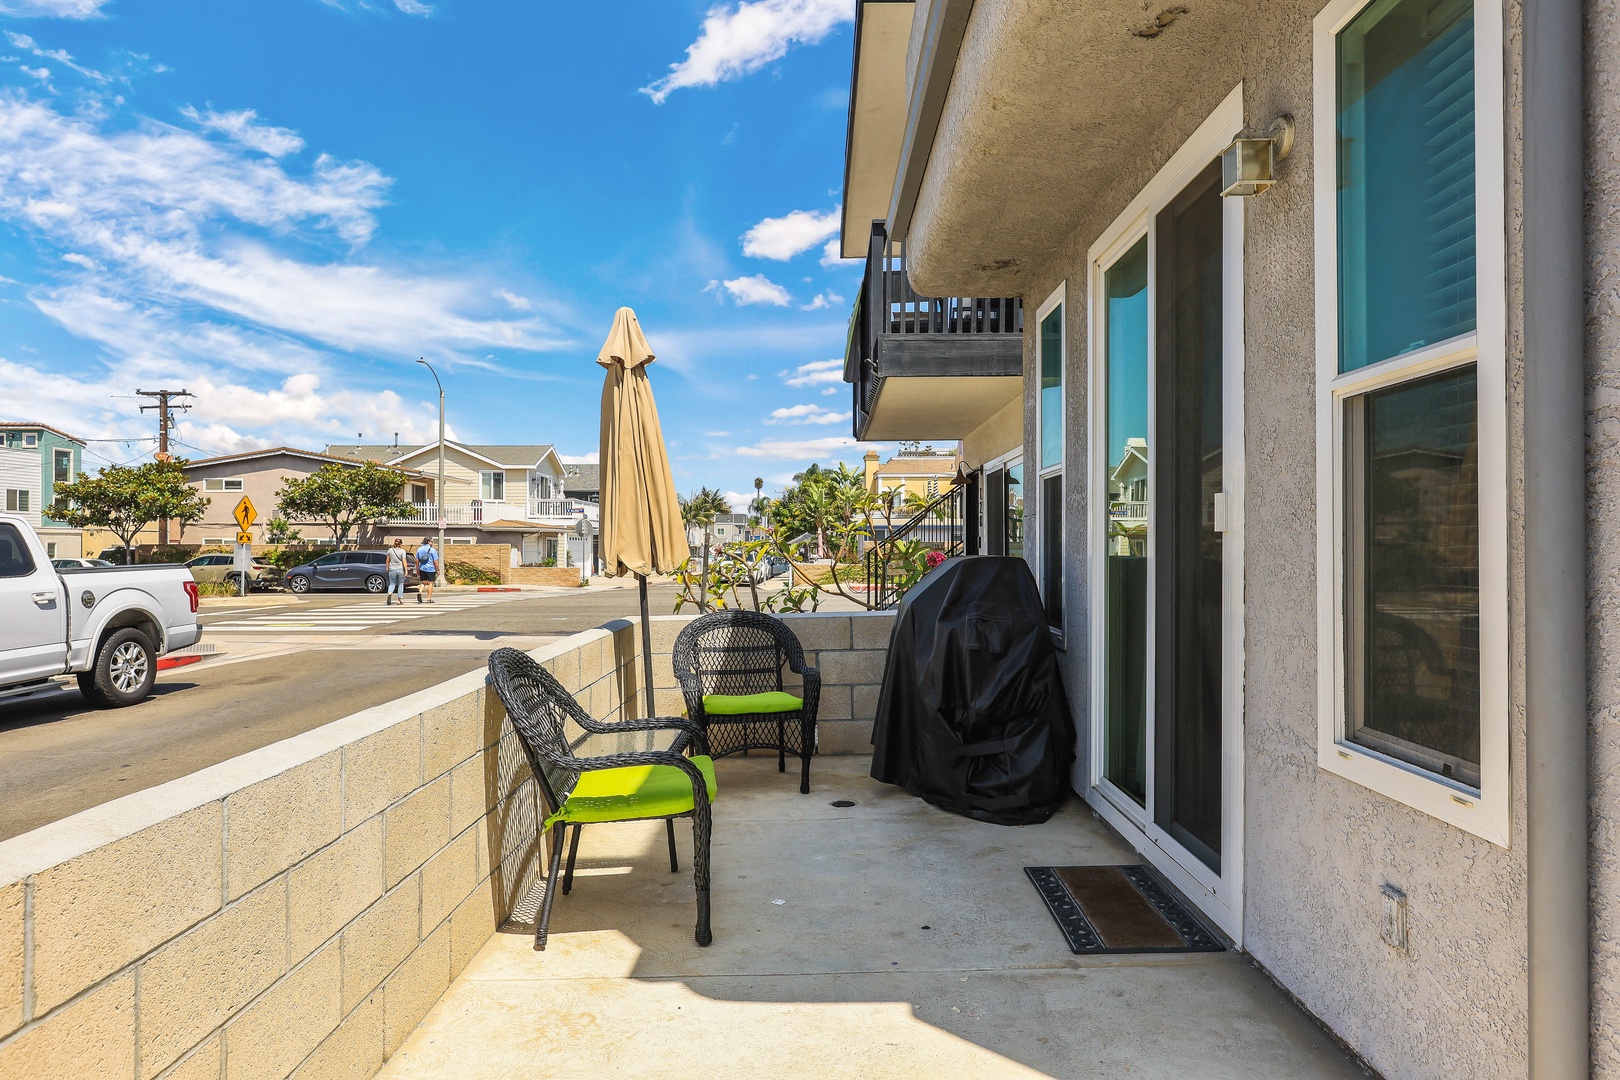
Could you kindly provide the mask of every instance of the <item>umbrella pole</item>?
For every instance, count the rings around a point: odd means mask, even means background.
[[[646,575],[638,574],[642,636],[645,718],[652,718],[655,714],[654,704],[653,669],[650,635],[650,617]]]

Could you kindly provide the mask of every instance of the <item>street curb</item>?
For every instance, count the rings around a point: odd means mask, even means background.
[[[480,586],[476,588],[476,592],[481,593],[492,593],[519,592],[524,591],[516,587]]]
[[[167,670],[201,662],[205,657],[200,654],[192,654],[188,655],[175,655],[162,657],[157,660],[156,669],[160,671]]]

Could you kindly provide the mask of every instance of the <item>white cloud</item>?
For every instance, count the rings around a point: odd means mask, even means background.
[[[111,0],[0,0],[0,15],[23,17],[40,17],[74,19],[86,19],[100,17],[102,8]]]
[[[393,6],[403,14],[425,16],[433,15],[434,8],[417,0],[393,0]],[[369,0],[321,0],[328,5],[343,10],[378,11],[377,5]]]
[[[243,147],[277,158],[301,151],[305,140],[289,129],[259,123],[257,111],[249,109],[220,113],[210,110],[202,112],[188,105],[180,112],[203,129],[220,133]]]
[[[433,13],[433,7],[415,0],[394,0],[395,7],[401,12],[406,14],[427,16]]]
[[[848,420],[851,414],[847,412],[835,412],[820,405],[812,404],[802,404],[774,409],[764,422],[768,424],[829,424]]]
[[[561,461],[567,464],[597,464],[599,461],[599,451],[593,451],[582,455],[559,455]]]
[[[534,302],[528,298],[504,288],[495,289],[492,295],[502,300],[515,310],[527,312],[534,308]]]
[[[824,245],[822,255],[819,261],[823,267],[832,268],[852,265],[860,262],[861,258],[845,259],[841,257],[841,240],[838,236],[834,236]]]
[[[788,306],[792,303],[790,294],[781,286],[771,281],[762,274],[722,281],[724,287],[739,305],[766,303],[778,306]]]
[[[844,359],[831,359],[801,364],[791,372],[785,370],[778,373],[787,385],[793,387],[807,387],[839,383],[843,381]]]
[[[729,505],[733,513],[747,513],[750,505],[754,498],[754,494],[728,490],[722,493],[723,497]]]
[[[870,448],[874,448],[874,444],[857,442],[852,436],[839,436],[802,440],[763,440],[753,445],[736,447],[734,453],[746,457],[785,460],[811,460],[830,457],[836,460],[854,460]]]
[[[808,305],[801,305],[801,310],[811,311],[824,309],[844,304],[844,296],[833,291],[828,290],[816,295]]]
[[[705,431],[705,436],[719,438],[729,437],[731,432],[723,430],[711,430],[709,431]]]
[[[244,230],[279,237],[294,231],[308,243],[339,241],[351,250],[370,239],[390,181],[367,162],[344,163],[322,154],[303,175],[292,175],[279,161],[175,127],[148,122],[135,130],[106,134],[93,118],[64,116],[44,105],[13,94],[0,96],[0,217],[105,268],[97,280],[65,289],[39,288],[31,297],[40,309],[80,335],[120,343],[134,355],[160,347],[164,338],[185,337],[212,312],[254,325],[235,332],[270,344],[271,354],[297,354],[299,337],[332,348],[407,356],[491,348],[538,350],[560,345],[551,328],[535,317],[504,319],[487,316],[491,286],[472,279],[410,273],[342,258],[330,262],[292,259]],[[276,151],[290,148],[291,131],[257,125],[252,112],[192,115]],[[114,295],[137,327],[77,322],[70,315],[85,304],[105,310]]]
[[[662,104],[673,90],[690,87],[711,86],[750,74],[784,55],[793,44],[817,44],[841,23],[853,20],[855,2],[851,0],[743,0],[734,8],[722,4],[709,8],[696,41],[686,49],[686,59],[671,65],[669,74],[641,89],[657,103]]]
[[[741,239],[743,253],[747,256],[785,261],[815,246],[838,232],[840,225],[840,207],[822,212],[795,210],[780,218],[765,218],[746,232]]]

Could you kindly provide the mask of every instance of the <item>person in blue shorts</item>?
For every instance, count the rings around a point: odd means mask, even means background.
[[[420,586],[417,598],[418,603],[434,603],[433,594],[438,574],[440,557],[438,552],[432,543],[432,537],[424,537],[421,545],[416,552],[416,556],[420,580]]]

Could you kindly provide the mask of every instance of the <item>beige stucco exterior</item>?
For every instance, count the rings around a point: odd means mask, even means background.
[[[1242,947],[1374,1067],[1388,1077],[1526,1077],[1528,1070],[1525,812],[1524,527],[1522,285],[1522,5],[1504,4],[1507,415],[1509,843],[1491,843],[1318,766],[1317,456],[1312,24],[1321,3],[1219,4],[1151,11],[1135,4],[1012,0],[974,4],[906,240],[913,287],[928,295],[1021,295],[1030,312],[1059,286],[1066,286],[1064,588],[1067,623],[1062,661],[1084,756],[1089,748],[1091,567],[1089,331],[1090,248],[1234,87],[1241,87],[1243,123],[1263,131],[1280,112],[1294,116],[1298,142],[1270,191],[1244,203],[1243,284],[1244,578]],[[1620,483],[1613,468],[1620,419],[1620,37],[1620,6],[1587,4],[1589,615],[1592,812],[1592,1076],[1620,1078],[1620,852],[1614,839],[1620,768],[1620,674],[1613,609],[1620,605]],[[1026,318],[1024,402],[963,441],[970,468],[1021,442],[1030,461],[1038,450],[1034,317]],[[1380,888],[1394,884],[1407,896],[1410,946],[1398,951],[1380,939]],[[930,7],[918,2],[908,63],[914,87]],[[1028,536],[1040,536],[1039,485],[1028,484]]]

